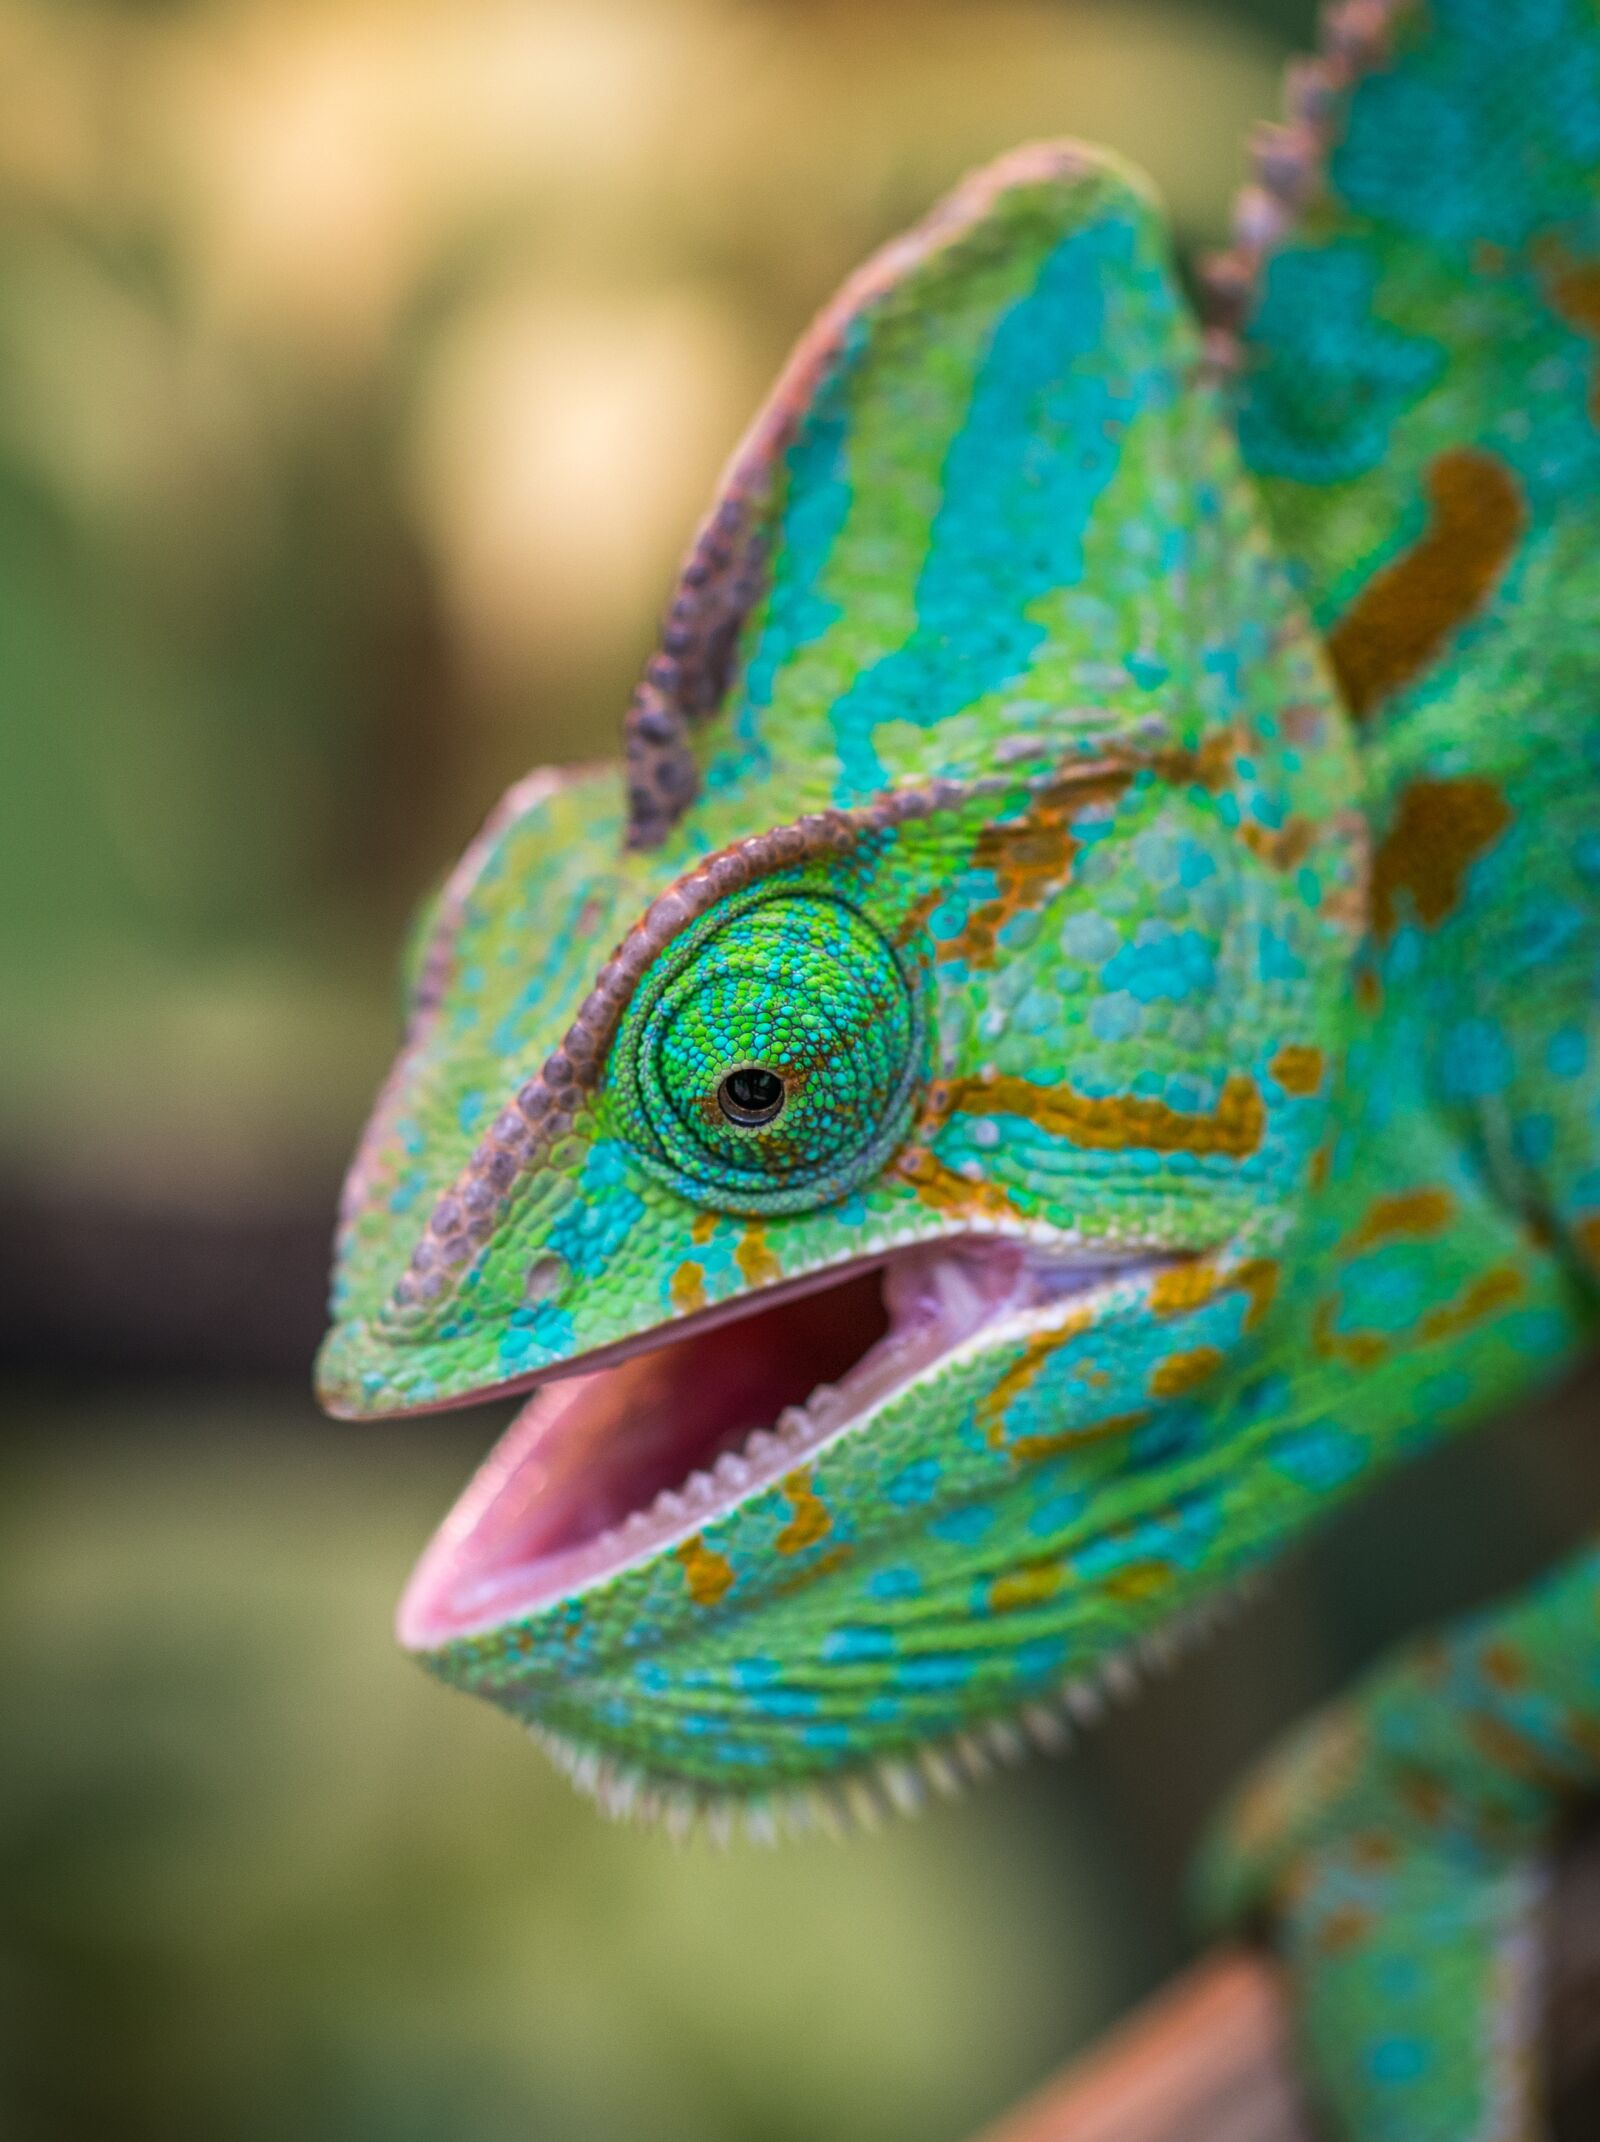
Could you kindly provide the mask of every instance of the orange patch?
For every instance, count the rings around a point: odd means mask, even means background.
[[[1400,1850],[1395,1840],[1382,1831],[1370,1831],[1357,1834],[1351,1841],[1351,1855],[1355,1865],[1371,1870],[1383,1870],[1394,1866],[1400,1857]]]
[[[1482,609],[1500,581],[1526,526],[1526,511],[1513,474],[1497,458],[1477,448],[1456,448],[1440,454],[1427,470],[1428,525],[1412,548],[1371,576],[1328,635],[1328,652],[1348,707],[1359,721],[1427,668],[1457,630]]]
[[[1281,1266],[1274,1260],[1262,1258],[1247,1261],[1232,1277],[1232,1284],[1246,1291],[1252,1298],[1242,1328],[1247,1332],[1255,1331],[1265,1319],[1275,1301],[1281,1276]]]
[[[1576,1222],[1573,1229],[1574,1238],[1581,1252],[1596,1268],[1600,1270],[1600,1212],[1582,1215]]]
[[[1419,1326],[1420,1335],[1428,1341],[1457,1336],[1523,1299],[1526,1289],[1525,1275],[1514,1265],[1501,1265],[1480,1273],[1454,1302],[1429,1311]]]
[[[683,1569],[690,1596],[699,1606],[714,1606],[721,1601],[735,1581],[735,1572],[726,1557],[708,1547],[698,1534],[678,1544],[674,1552]]]
[[[782,1485],[791,1507],[791,1519],[777,1536],[774,1544],[778,1553],[787,1556],[798,1554],[827,1536],[832,1526],[831,1514],[813,1489],[810,1473],[800,1470],[785,1476]]]
[[[1310,820],[1297,815],[1290,817],[1281,828],[1269,828],[1248,820],[1240,826],[1239,836],[1249,850],[1272,869],[1286,872],[1297,868],[1314,845],[1318,829]]]
[[[768,1246],[765,1227],[759,1221],[745,1225],[735,1255],[735,1260],[742,1276],[750,1287],[758,1287],[772,1283],[782,1278],[782,1264]]]
[[[680,1314],[689,1314],[704,1308],[707,1302],[704,1268],[698,1264],[686,1260],[677,1266],[670,1281],[669,1292],[674,1310]]]
[[[1226,1271],[1201,1258],[1164,1269],[1151,1285],[1151,1309],[1158,1316],[1183,1315],[1206,1305],[1220,1293],[1241,1290],[1249,1294],[1251,1301],[1243,1323],[1246,1331],[1257,1329],[1275,1298],[1279,1277],[1279,1264],[1269,1259],[1254,1259]]]
[[[718,1215],[709,1211],[701,1211],[694,1215],[690,1224],[690,1239],[697,1246],[703,1246],[711,1240],[719,1223]]]
[[[1105,1595],[1127,1604],[1137,1604],[1159,1597],[1171,1588],[1174,1573],[1170,1564],[1153,1559],[1124,1565],[1105,1579],[1099,1588]]]
[[[1149,1386],[1152,1396],[1159,1398],[1177,1397],[1202,1384],[1220,1369],[1226,1357],[1215,1346],[1205,1346],[1165,1358],[1151,1371]]]
[[[1334,1910],[1321,1922],[1316,1935],[1317,1946],[1326,1953],[1335,1955],[1347,1953],[1360,1947],[1370,1935],[1376,1923],[1374,1913],[1354,1905],[1345,1905]]]
[[[956,1089],[950,1080],[940,1078],[930,1082],[926,1089],[923,1107],[923,1121],[926,1126],[937,1128],[946,1123],[956,1104]]]
[[[943,1082],[930,1092],[925,1123],[933,1129],[951,1113],[1021,1116],[1083,1150],[1108,1151],[1148,1150],[1244,1158],[1258,1151],[1265,1128],[1265,1109],[1254,1081],[1239,1073],[1229,1073],[1214,1111],[1201,1114],[1179,1112],[1162,1103],[1128,1095],[1087,1097],[1066,1086],[1041,1086],[1020,1077],[972,1078]]]
[[[1402,1774],[1396,1781],[1397,1795],[1410,1810],[1431,1827],[1440,1823],[1449,1811],[1450,1803],[1448,1794],[1440,1781],[1424,1771],[1409,1771]]]
[[[1197,785],[1211,793],[1218,793],[1232,782],[1239,740],[1231,728],[1209,731],[1196,749],[1177,747],[1159,752],[1153,761],[1154,769],[1161,778],[1174,785]]]
[[[1510,1776],[1536,1782],[1549,1782],[1549,1761],[1537,1743],[1507,1722],[1491,1715],[1477,1714],[1466,1719],[1466,1735],[1494,1768]]]
[[[946,949],[976,968],[992,967],[1004,951],[998,939],[1006,924],[1020,914],[1041,909],[1069,880],[1080,845],[1072,830],[1073,821],[1090,805],[1115,802],[1125,790],[1132,775],[1122,770],[1054,782],[1033,798],[1026,818],[987,827],[978,835],[971,858],[975,867],[992,872],[998,884],[995,897],[974,906],[960,935]]]
[[[1047,1435],[1016,1438],[1005,1445],[1010,1455],[1020,1462],[1035,1462],[1129,1434],[1146,1424],[1150,1417],[1148,1411],[1140,1411],[1106,1417],[1090,1425]]]
[[[1378,1197],[1342,1245],[1342,1254],[1349,1258],[1388,1241],[1433,1239],[1445,1231],[1455,1216],[1456,1204],[1451,1192],[1440,1187],[1425,1187]]]
[[[1158,1273],[1151,1286],[1150,1305],[1153,1313],[1163,1317],[1188,1313],[1213,1299],[1222,1281],[1216,1265],[1204,1259],[1193,1259],[1165,1268]]]
[[[1492,847],[1511,822],[1512,813],[1496,784],[1484,777],[1468,776],[1452,779],[1418,779],[1402,792],[1396,814],[1374,855],[1372,887],[1373,928],[1381,942],[1393,935],[1398,919],[1398,894],[1408,891],[1419,922],[1433,929],[1458,908],[1468,867]]]
[[[1479,1656],[1479,1667],[1485,1678],[1492,1686],[1507,1691],[1519,1690],[1527,1685],[1529,1676],[1527,1659],[1514,1646],[1502,1639],[1486,1642]]]
[[[1024,1608],[1045,1602],[1060,1590],[1064,1577],[1060,1561],[1042,1561],[1023,1565],[994,1579],[988,1588],[987,1604],[996,1613]]]
[[[1297,1097],[1307,1097],[1316,1093],[1321,1087],[1325,1073],[1325,1060],[1322,1050],[1305,1044],[1288,1043],[1278,1050],[1269,1066],[1270,1074],[1283,1091]]]
[[[990,1182],[973,1182],[938,1159],[926,1146],[914,1145],[901,1150],[888,1171],[909,1182],[923,1203],[938,1212],[960,1216],[1015,1217],[1015,1209],[1005,1190]]]

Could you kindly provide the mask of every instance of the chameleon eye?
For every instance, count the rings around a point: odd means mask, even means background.
[[[625,1015],[608,1066],[606,1093],[622,1134],[648,1168],[695,1204],[757,1214],[801,1209],[830,1202],[873,1173],[904,1135],[920,1059],[921,1023],[911,987],[892,946],[856,908],[828,894],[785,890],[745,894],[714,909],[662,956],[644,978]]]

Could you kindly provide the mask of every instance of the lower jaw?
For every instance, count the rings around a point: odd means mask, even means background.
[[[780,1834],[873,1827],[890,1815],[916,1812],[931,1798],[948,1798],[1039,1751],[1057,1756],[1235,1618],[1259,1588],[1258,1572],[1246,1568],[1228,1577],[1199,1572],[1139,1630],[1116,1632],[1084,1602],[1081,1626],[1063,1614],[1068,1667],[1045,1675],[1025,1663],[1026,1646],[997,1656],[982,1682],[942,1701],[927,1699],[894,1718],[850,1676],[829,1702],[824,1679],[817,1710],[829,1727],[822,1741],[809,1733],[801,1705],[820,1696],[813,1667],[797,1666],[789,1679],[752,1674],[773,1646],[765,1615],[718,1647],[720,1665],[701,1655],[676,1668],[665,1654],[654,1654],[648,1693],[628,1669],[529,1685],[503,1673],[488,1680],[462,1670],[454,1646],[427,1662],[447,1680],[488,1696],[523,1722],[567,1778],[612,1817],[770,1842]],[[761,1715],[750,1694],[758,1685],[768,1700],[793,1693],[794,1715]]]
[[[975,1337],[1025,1312],[1043,1319],[1076,1314],[1086,1297],[1176,1260],[1152,1253],[1114,1266],[1038,1251],[1011,1239],[964,1236],[849,1268],[829,1286],[804,1288],[711,1330],[645,1349],[596,1373],[570,1376],[537,1392],[490,1455],[425,1552],[400,1604],[400,1642],[417,1652],[478,1651],[495,1632],[537,1621],[684,1546],[704,1528],[760,1501],[844,1434],[872,1431],[872,1416]],[[817,1366],[838,1380],[812,1383]]]

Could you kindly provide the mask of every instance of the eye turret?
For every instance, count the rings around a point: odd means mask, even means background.
[[[667,951],[645,977],[622,1023],[607,1072],[606,1093],[622,1134],[646,1165],[690,1201],[717,1209],[755,1213],[802,1209],[830,1202],[875,1172],[903,1136],[921,1058],[921,1019],[913,990],[895,949],[867,917],[832,893],[768,888],[724,902]]]

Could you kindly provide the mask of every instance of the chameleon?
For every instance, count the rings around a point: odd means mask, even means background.
[[[1364,1486],[1556,1378],[1600,1330],[1600,8],[1595,0],[1345,0],[1255,147],[1230,246],[1187,282],[1148,183],[1113,156],[1065,141],[1024,147],[977,174],[854,275],[797,346],[695,536],[610,764],[536,771],[502,799],[416,933],[405,1039],[347,1177],[319,1391],[334,1415],[375,1419],[524,1393],[521,1409],[424,1554],[399,1607],[399,1640],[445,1681],[504,1707],[610,1812],[757,1836],[905,1807],[1063,1733]],[[1400,1645],[1248,1781],[1203,1855],[1200,1890],[1219,1919],[1261,1914],[1282,1955],[1310,2101],[1347,2142],[1523,2142],[1545,2131],[1538,1991],[1549,1852],[1571,1808],[1600,1789],[1600,1542],[1513,1594]]]

